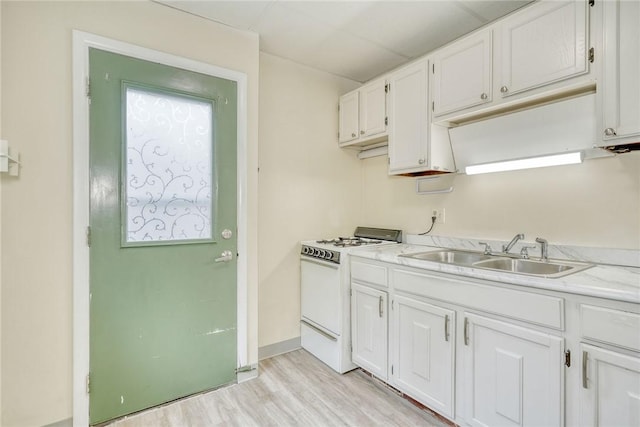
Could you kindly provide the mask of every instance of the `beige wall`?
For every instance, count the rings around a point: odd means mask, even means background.
[[[257,180],[258,74],[258,37],[150,2],[2,2],[2,21],[3,137],[9,139],[13,148],[21,153],[24,166],[18,179],[2,181],[2,308],[2,422],[4,426],[37,426],[72,417],[72,120],[71,53],[72,29],[78,29],[247,73],[249,96],[249,213],[250,233],[249,309],[251,314],[250,363],[257,362],[257,247],[255,227],[257,223]]]
[[[2,364],[2,293],[2,226],[1,228],[2,220],[2,180],[0,177],[0,427],[2,423]],[[2,10],[3,8],[1,3],[0,6],[0,138],[2,138],[2,65]]]
[[[337,104],[339,95],[357,87],[357,83],[287,61],[261,52],[260,57],[260,75],[259,218],[259,346],[263,346],[299,337],[299,244],[300,240],[350,234],[359,222],[361,201],[360,196],[360,164],[352,151],[339,150],[336,145],[338,124]]]
[[[431,209],[446,208],[445,225],[436,224],[433,235],[510,240],[518,232],[523,232],[529,242],[540,236],[546,238],[552,243],[618,248],[640,249],[640,151],[610,158],[587,160],[584,164],[471,176],[462,175],[455,177],[453,193],[438,195],[416,195],[414,178],[388,177],[386,158],[374,158],[363,161],[363,223],[376,226],[399,227],[410,233],[425,232],[431,223]]]

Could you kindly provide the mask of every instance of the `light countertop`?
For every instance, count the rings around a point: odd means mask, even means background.
[[[354,256],[437,272],[452,274],[467,277],[548,290],[557,291],[616,300],[634,303],[640,303],[640,268],[596,264],[592,267],[563,277],[555,278],[547,278],[453,265],[398,256],[404,254],[441,250],[446,248],[403,243],[397,245],[371,246],[359,248],[350,253]]]

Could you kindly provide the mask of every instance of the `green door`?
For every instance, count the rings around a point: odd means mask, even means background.
[[[90,55],[90,329],[90,423],[95,424],[236,381],[236,252],[236,139],[237,89],[236,82],[98,50],[91,48]]]

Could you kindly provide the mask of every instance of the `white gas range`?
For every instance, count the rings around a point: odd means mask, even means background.
[[[357,227],[353,237],[343,237],[329,240],[303,241],[301,249],[301,346],[339,373],[344,373],[357,367],[351,362],[350,299],[350,278],[348,254],[356,248],[373,245],[396,244],[402,241],[402,230],[397,230],[361,227]]]

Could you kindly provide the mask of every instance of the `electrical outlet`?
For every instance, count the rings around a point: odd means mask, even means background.
[[[433,209],[432,212],[432,217],[434,216],[436,217],[436,221],[434,221],[438,224],[444,224],[445,222],[445,208],[440,208],[442,209]]]

